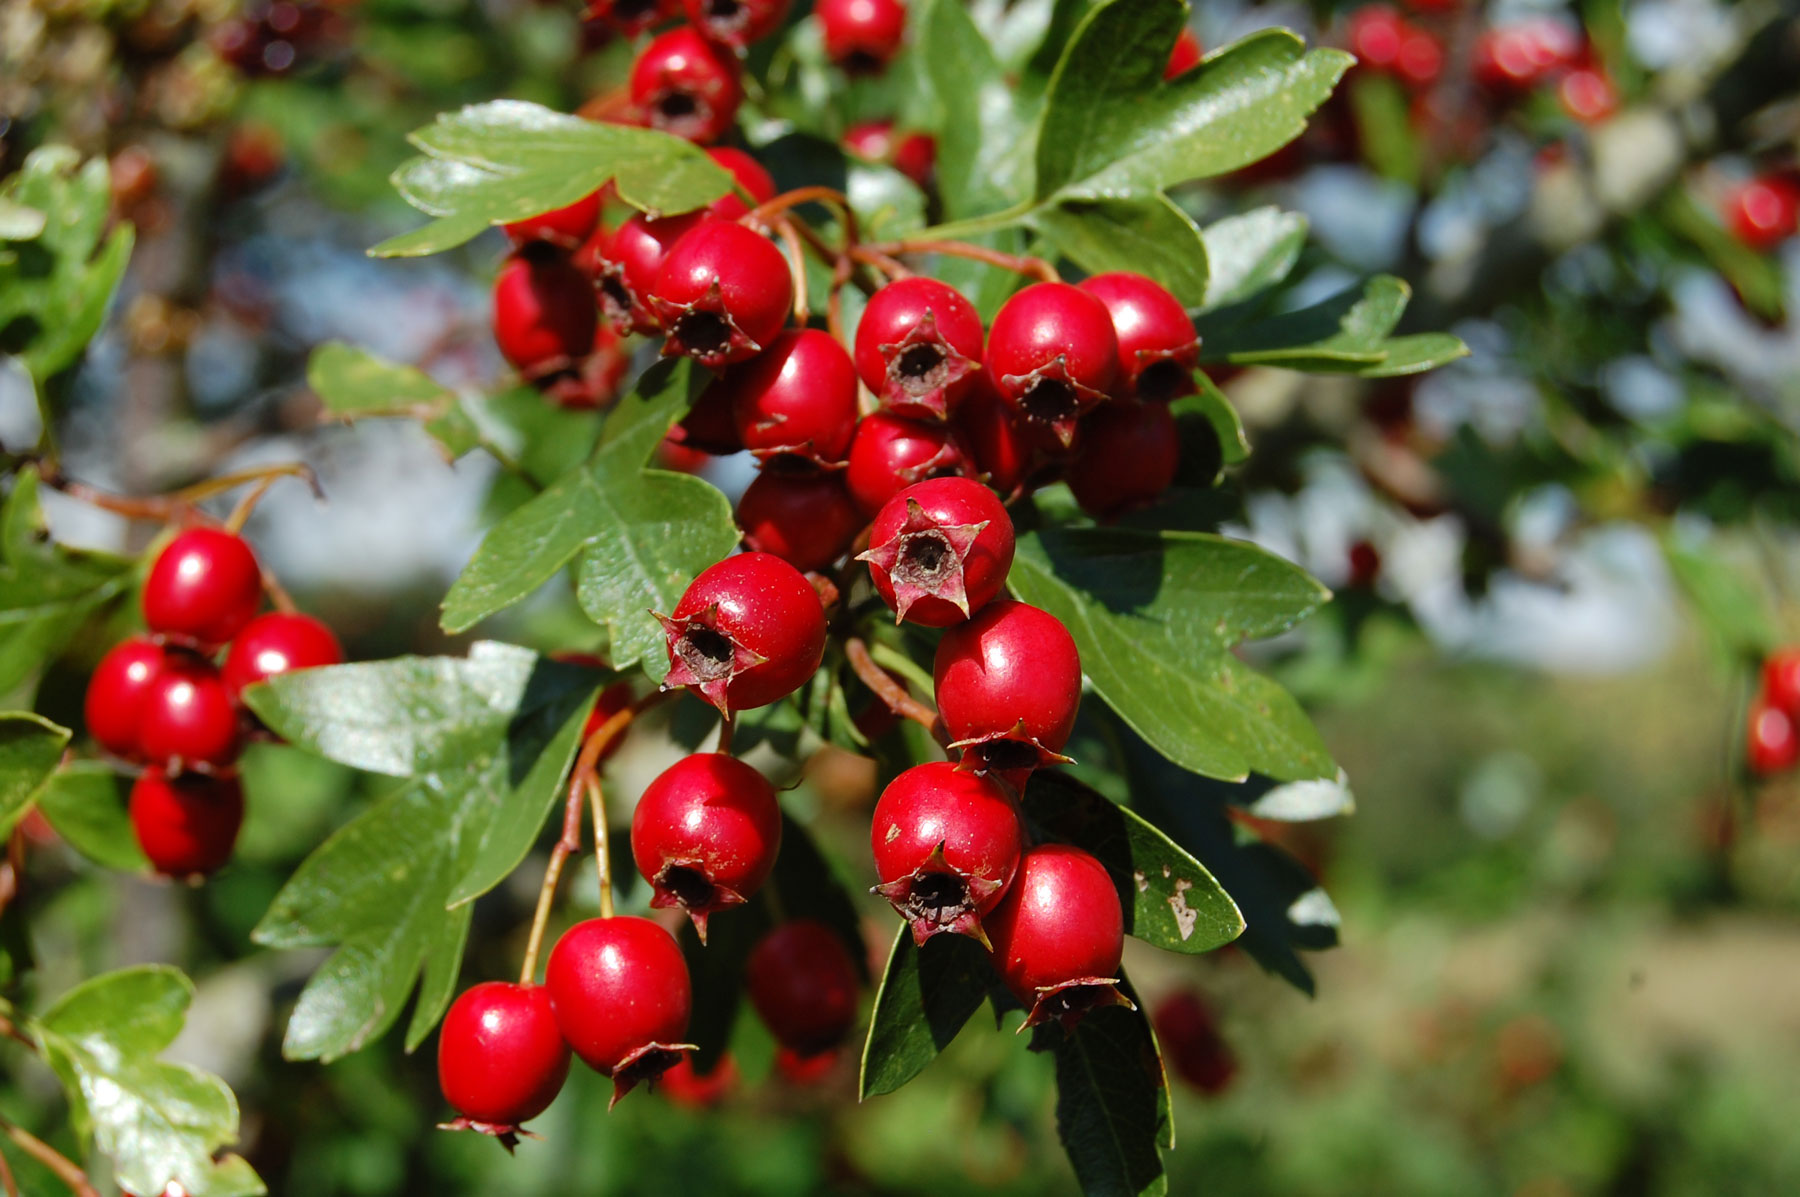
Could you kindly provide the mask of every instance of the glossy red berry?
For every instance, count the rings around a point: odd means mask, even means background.
[[[683,8],[689,22],[709,40],[736,50],[740,50],[776,31],[786,17],[791,0],[682,0]]]
[[[657,36],[643,49],[634,63],[629,82],[630,98],[650,126],[694,142],[712,143],[732,127],[742,96],[739,63],[728,50],[711,42],[692,26],[681,26]]]
[[[1749,715],[1747,749],[1747,760],[1752,771],[1762,776],[1790,769],[1800,762],[1800,736],[1794,717],[1760,697],[1751,707]]]
[[[697,225],[674,243],[661,264],[649,297],[652,310],[667,334],[662,353],[688,355],[711,370],[746,360],[772,344],[783,329],[795,297],[786,257],[766,237],[736,222],[709,220]]]
[[[232,640],[222,671],[225,685],[232,699],[238,700],[244,687],[290,671],[340,664],[344,661],[343,650],[332,630],[321,621],[303,614],[272,612],[257,617]]]
[[[1116,337],[1123,383],[1121,395],[1147,400],[1169,400],[1195,392],[1193,373],[1197,365],[1200,345],[1191,320],[1177,298],[1160,284],[1143,275],[1129,272],[1113,272],[1089,277],[1079,287],[1100,300],[1108,310]]]
[[[740,1073],[733,1057],[727,1053],[716,1061],[710,1072],[696,1073],[692,1056],[685,1056],[660,1076],[657,1090],[672,1103],[691,1109],[709,1109],[721,1104],[737,1089]]]
[[[634,37],[673,18],[681,6],[675,0],[589,0],[584,13],[584,20],[601,23],[624,37]]]
[[[556,1025],[566,1043],[586,1064],[614,1080],[614,1104],[640,1081],[653,1080],[694,1046],[685,1042],[692,1005],[691,979],[677,941],[658,924],[641,917],[620,916],[585,920],[566,930],[549,955],[545,981]]]
[[[1750,180],[1732,189],[1726,197],[1725,210],[1728,226],[1740,241],[1759,251],[1769,251],[1795,233],[1800,221],[1800,185],[1779,176],[1768,176]]]
[[[966,298],[949,285],[922,275],[889,282],[871,297],[856,330],[855,347],[856,371],[872,393],[892,414],[923,419],[945,419],[973,387],[981,366],[984,336],[979,314]]]
[[[156,763],[178,762],[185,766],[223,767],[235,761],[240,749],[239,711],[219,671],[208,660],[184,654],[170,654],[146,691],[139,726],[139,745],[144,758]]]
[[[1164,79],[1169,80],[1176,78],[1199,64],[1203,57],[1203,48],[1201,42],[1191,29],[1183,28],[1170,51],[1169,58],[1165,68]]]
[[[731,396],[735,423],[741,444],[758,457],[817,464],[841,463],[845,460],[858,420],[857,377],[850,356],[833,336],[815,328],[782,331],[756,357],[729,368],[716,384]]]
[[[1096,517],[1109,518],[1157,499],[1173,483],[1180,461],[1179,431],[1167,404],[1120,401],[1100,407],[1082,421],[1073,459],[1067,464],[1066,481],[1083,509]]]
[[[781,840],[781,813],[772,785],[755,769],[726,753],[699,753],[683,758],[657,777],[643,793],[634,812],[631,829],[632,852],[638,871],[654,887],[653,908],[679,907],[687,912],[704,943],[709,915],[716,910],[745,903],[762,886],[774,864]]]
[[[575,265],[569,254],[546,242],[532,242],[515,252],[502,267],[494,283],[492,324],[496,344],[508,362],[530,379],[569,369],[590,352],[595,336],[597,316],[593,285]]]
[[[883,506],[871,526],[870,548],[857,559],[868,562],[872,582],[883,601],[896,611],[897,619],[931,627],[946,627],[966,620],[1001,592],[1014,555],[1014,529],[1006,510],[988,488],[965,478],[940,478],[919,483],[900,492]]]
[[[745,962],[745,985],[750,1000],[778,1043],[802,1056],[816,1055],[836,1047],[850,1031],[857,1013],[859,977],[854,963],[842,939],[824,923],[811,919],[798,919],[782,924],[760,939]]]
[[[1071,845],[1046,844],[1026,849],[1005,898],[982,922],[992,945],[992,960],[1003,982],[1028,1010],[1027,1026],[1054,1019],[1070,1029],[1090,1008],[1127,1002],[1117,988],[1124,938],[1122,905],[1112,879],[1102,864],[1088,852]]]
[[[871,829],[871,846],[880,884],[877,889],[909,923],[916,943],[922,945],[933,935],[947,931],[981,938],[981,919],[1000,902],[1013,878],[1025,841],[1016,806],[999,784],[985,775],[958,770],[951,762],[934,762],[909,768],[887,785],[876,804]]]
[[[899,0],[819,0],[814,9],[820,24],[827,56],[849,74],[870,74],[882,71],[901,48],[907,16],[906,6]]]
[[[1038,440],[994,391],[983,374],[974,392],[964,402],[957,412],[954,426],[967,456],[966,468],[971,475],[978,477],[1004,497],[1010,498],[1020,491],[1038,465],[1040,456]]]
[[[803,572],[822,570],[845,553],[866,521],[848,493],[838,472],[794,473],[771,470],[759,473],[739,500],[735,516],[747,548],[779,557]]]
[[[867,162],[892,166],[920,188],[929,187],[936,160],[936,142],[929,134],[918,132],[897,134],[892,121],[872,121],[852,126],[843,136],[842,145],[847,152]]]
[[[1152,1018],[1157,1038],[1170,1069],[1189,1085],[1210,1096],[1217,1096],[1229,1087],[1237,1072],[1237,1060],[1221,1033],[1214,1012],[1200,996],[1190,990],[1178,990],[1169,994],[1155,1006]]]
[[[543,1112],[559,1093],[569,1071],[571,1054],[557,1027],[548,990],[541,986],[492,981],[475,985],[458,996],[445,1015],[438,1046],[438,1076],[445,1099],[474,1128],[498,1135],[516,1132],[519,1125]]]
[[[1404,29],[1393,69],[1400,79],[1414,88],[1423,88],[1433,83],[1442,72],[1446,55],[1443,44],[1433,33],[1408,24]]]
[[[235,779],[191,774],[170,775],[160,770],[151,770],[140,776],[131,789],[129,815],[138,844],[157,872],[173,878],[199,877],[214,872],[228,861],[243,819],[242,790]]]
[[[601,193],[597,191],[566,206],[518,221],[505,224],[502,229],[515,246],[538,240],[546,240],[566,249],[575,249],[594,233],[599,220],[601,205]]]
[[[1028,424],[1044,430],[1065,447],[1071,444],[1079,416],[1108,398],[1119,377],[1119,346],[1108,309],[1099,299],[1071,284],[1040,282],[1022,289],[1004,303],[992,322],[987,346],[986,365],[989,378],[1002,399]]]
[[[1077,648],[1066,628],[1053,615],[1022,602],[1001,600],[990,603],[967,622],[948,629],[940,643],[934,659],[934,687],[940,715],[955,747],[963,750],[963,765],[1009,772],[1063,759],[1057,755],[1073,730],[1080,699],[1081,669]]]
[[[1800,648],[1785,648],[1770,655],[1764,663],[1762,671],[1762,697],[1768,704],[1800,718]]]
[[[749,195],[752,202],[759,205],[773,199],[776,193],[775,181],[765,167],[747,152],[731,147],[711,147],[706,152],[713,160],[731,173],[737,186]],[[740,195],[733,192],[721,197],[708,206],[708,211],[723,219],[735,219],[747,213],[751,208]]]
[[[670,617],[659,616],[665,630],[670,666],[663,688],[688,686],[723,713],[763,706],[793,692],[814,674],[822,661],[826,631],[822,605],[817,592],[795,567],[769,553],[746,553],[723,560],[703,571],[687,589]]]
[[[162,646],[146,637],[134,637],[119,643],[102,658],[90,678],[84,698],[84,717],[87,731],[104,750],[118,757],[134,759],[140,755],[140,730],[143,712],[154,681],[163,668],[165,652]]]
[[[1604,120],[1617,110],[1619,99],[1618,93],[1605,69],[1591,63],[1566,72],[1557,85],[1558,100],[1565,112],[1582,123],[1591,124]]]
[[[662,329],[649,301],[659,270],[671,247],[686,233],[710,217],[710,211],[704,210],[655,219],[638,212],[621,224],[592,252],[592,271],[602,313],[618,332],[652,334]]]
[[[716,379],[701,392],[688,412],[670,431],[668,436],[683,447],[714,455],[724,455],[741,451],[744,447],[738,435],[734,412],[734,397],[731,391],[722,385],[722,379]]]
[[[144,615],[150,632],[209,649],[228,642],[254,617],[262,597],[261,573],[254,555],[245,540],[225,530],[194,527],[178,534],[159,554],[146,579],[142,597]]]
[[[904,488],[931,478],[961,474],[965,464],[963,451],[950,427],[876,413],[863,418],[858,424],[851,444],[845,480],[849,492],[864,514],[871,517]]]

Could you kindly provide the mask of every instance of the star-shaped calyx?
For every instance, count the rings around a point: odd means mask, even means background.
[[[1072,758],[1049,748],[1031,734],[1021,717],[1010,731],[990,733],[953,742],[948,747],[951,752],[960,753],[958,770],[990,773],[1011,784],[1015,790],[1022,790],[1024,780],[1032,770],[1050,765],[1074,763]]]
[[[714,278],[700,297],[686,304],[675,303],[653,295],[651,301],[667,333],[660,353],[664,356],[680,355],[689,357],[708,369],[717,370],[734,360],[740,360],[761,351],[763,347],[746,334],[728,310],[718,280]]]
[[[678,619],[652,612],[662,625],[666,637],[670,668],[660,688],[665,691],[681,687],[689,687],[718,709],[722,715],[729,716],[728,689],[733,678],[764,663],[766,658],[741,645],[719,627],[719,609],[716,603],[689,617]]]
[[[906,499],[906,521],[893,537],[857,556],[884,574],[893,588],[897,623],[904,620],[910,607],[922,598],[933,597],[954,604],[966,618],[970,614],[964,569],[977,538],[990,521],[955,525],[943,523],[928,514],[915,498]]]
[[[949,390],[980,368],[978,363],[957,351],[941,333],[934,313],[927,307],[922,317],[897,341],[878,345],[887,367],[880,400],[895,415],[941,420],[948,418]]]
[[[1137,1006],[1118,988],[1119,977],[1089,977],[1073,979],[1036,990],[1036,999],[1018,1031],[1053,1021],[1059,1023],[1065,1033],[1070,1033],[1089,1011],[1106,1006],[1121,1006],[1135,1010]]]
[[[513,1154],[521,1137],[541,1140],[541,1136],[526,1130],[521,1125],[483,1122],[462,1115],[450,1121],[438,1124],[437,1129],[451,1131],[470,1131],[494,1138],[509,1154]]]
[[[707,922],[710,914],[719,909],[744,904],[747,899],[735,890],[716,883],[708,876],[703,862],[692,860],[678,860],[666,863],[652,879],[653,895],[650,904],[653,908],[680,908],[688,914],[702,945],[707,943]]]
[[[929,857],[911,875],[874,887],[870,891],[886,898],[909,924],[916,945],[923,946],[932,936],[946,932],[971,936],[991,951],[992,946],[981,927],[979,910],[1001,887],[1001,882],[968,874],[949,865],[944,854],[944,844],[940,842]]]
[[[1001,380],[1013,407],[1027,424],[1048,429],[1065,450],[1071,446],[1080,416],[1097,404],[1107,400],[1109,395],[1077,380],[1071,372],[1066,354],[1058,354],[1052,361],[1025,375],[1006,375]]]
[[[609,1104],[609,1111],[639,1083],[654,1083],[666,1071],[680,1062],[684,1052],[697,1050],[697,1046],[689,1043],[669,1044],[651,1042],[633,1050],[621,1059],[609,1074],[614,1083],[614,1091]]]

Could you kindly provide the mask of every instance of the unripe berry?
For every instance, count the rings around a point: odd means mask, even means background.
[[[585,20],[603,24],[623,37],[632,38],[672,18],[680,6],[674,0],[589,0],[583,16]]]
[[[1025,840],[1015,805],[998,783],[984,775],[962,771],[949,762],[933,762],[905,770],[885,788],[875,807],[871,829],[871,846],[882,893],[909,924],[916,944],[922,945],[933,935],[946,931],[981,938],[981,919],[1000,902],[1014,876]]]
[[[710,42],[691,26],[681,26],[659,35],[643,49],[633,66],[629,83],[630,98],[650,126],[694,142],[712,143],[732,127],[742,96],[739,63],[728,51]]]
[[[892,166],[920,188],[929,187],[935,164],[936,142],[929,134],[915,131],[897,135],[892,121],[872,121],[854,125],[845,133],[841,144],[847,152],[868,162]]]
[[[547,240],[565,249],[573,249],[588,239],[594,232],[599,220],[602,193],[597,191],[566,206],[502,226],[506,235],[516,246],[537,240]]]
[[[1767,775],[1787,770],[1800,763],[1800,732],[1797,732],[1795,719],[1785,711],[1760,698],[1750,706],[1747,745],[1747,762],[1753,773]]]
[[[507,361],[528,378],[534,379],[570,368],[592,350],[598,318],[592,285],[567,253],[546,242],[531,242],[514,253],[503,265],[494,283],[492,324],[496,344]]]
[[[225,686],[232,699],[238,702],[245,687],[291,671],[340,664],[344,661],[343,650],[330,628],[317,619],[298,613],[272,612],[257,617],[232,640],[222,671]]]
[[[990,603],[967,622],[950,628],[941,640],[934,659],[934,687],[940,716],[955,748],[963,749],[963,765],[1008,773],[1064,759],[1058,754],[1072,732],[1080,700],[1081,670],[1077,647],[1063,624],[1049,613],[1019,601],[1003,600]]]
[[[614,1104],[640,1081],[653,1080],[694,1046],[685,1042],[692,1005],[691,979],[677,941],[659,925],[642,917],[620,916],[585,920],[566,931],[549,954],[545,981],[556,1025],[566,1043],[586,1064],[614,1080]]]
[[[986,370],[999,395],[1029,424],[1043,429],[1065,448],[1072,442],[1078,416],[1107,399],[1119,376],[1119,347],[1107,307],[1097,298],[1070,284],[1043,282],[1030,285],[1009,298],[993,319],[987,346]]]
[[[120,642],[101,659],[89,681],[84,699],[84,718],[87,731],[103,749],[119,758],[135,759],[140,756],[140,730],[143,712],[153,683],[164,666],[165,650],[151,639],[139,636]]]
[[[146,579],[142,596],[144,616],[151,632],[208,650],[227,642],[253,618],[263,596],[260,569],[247,543],[233,533],[211,528],[191,528],[177,535],[159,554]]]
[[[772,785],[755,769],[726,753],[697,753],[681,759],[654,780],[640,798],[631,824],[631,847],[638,872],[654,886],[653,908],[679,907],[687,912],[704,944],[709,914],[721,908],[743,904],[762,886],[774,864],[781,840],[781,814]]]
[[[793,566],[768,553],[746,553],[723,560],[702,572],[685,592],[671,616],[658,616],[665,630],[670,667],[662,688],[689,687],[724,713],[764,706],[796,690],[814,674],[822,661],[826,630],[822,605],[817,592]]]
[[[923,419],[945,419],[972,388],[981,366],[984,337],[980,317],[971,303],[953,288],[930,277],[915,276],[890,282],[872,295],[859,323],[855,338],[856,371],[872,393],[892,414]]]
[[[1097,859],[1077,846],[1046,843],[1024,851],[1006,897],[983,921],[992,946],[992,960],[1003,982],[1028,1010],[1026,1027],[1054,1019],[1070,1030],[1088,1010],[1104,1004],[1129,1004],[1117,988],[1123,946],[1123,909],[1111,876]]]
[[[1762,697],[1767,703],[1792,715],[1800,716],[1800,649],[1785,648],[1770,655],[1762,667]]]
[[[955,418],[956,431],[967,456],[966,469],[1004,497],[1011,498],[1023,488],[1042,458],[1037,440],[993,390],[984,373],[975,390],[960,407]]]
[[[569,1071],[571,1054],[557,1027],[546,987],[491,981],[475,985],[457,997],[444,1017],[438,1045],[438,1073],[443,1096],[473,1127],[499,1136],[515,1132],[520,1124],[542,1113],[559,1093]]]
[[[778,1043],[804,1057],[828,1051],[839,1044],[851,1030],[857,1012],[859,979],[854,962],[840,937],[826,925],[814,919],[797,919],[778,926],[759,941],[745,962],[745,984],[750,1000]]]
[[[827,55],[833,62],[852,75],[880,73],[901,49],[907,14],[906,6],[898,0],[819,0],[814,10],[820,23]]]
[[[1100,407],[1081,422],[1075,455],[1067,467],[1066,481],[1083,509],[1098,518],[1109,518],[1157,499],[1173,483],[1180,461],[1179,431],[1167,404],[1119,401]]]
[[[989,489],[966,478],[940,478],[910,486],[885,504],[871,526],[870,548],[857,558],[868,562],[872,581],[882,600],[896,611],[897,619],[931,627],[946,627],[966,620],[1001,592],[1013,558],[1015,545],[1011,517]]]
[[[742,445],[760,458],[780,458],[802,463],[829,464],[844,462],[858,422],[857,374],[848,353],[831,334],[814,328],[783,331],[758,356],[728,369],[715,385],[731,396],[736,427]]]
[[[838,472],[799,474],[769,470],[759,473],[739,500],[735,516],[748,549],[778,556],[801,571],[820,571],[843,555],[864,525],[864,517],[851,499]]]
[[[1173,1072],[1191,1086],[1210,1096],[1216,1096],[1228,1088],[1237,1071],[1237,1059],[1221,1034],[1213,1011],[1199,995],[1189,990],[1178,990],[1167,995],[1154,1009],[1153,1026],[1165,1059]]]
[[[786,16],[791,0],[683,0],[683,8],[690,23],[709,40],[740,51],[778,29]]]
[[[1099,299],[1107,308],[1117,340],[1123,383],[1121,395],[1152,401],[1170,400],[1196,391],[1192,375],[1197,365],[1200,344],[1192,323],[1178,299],[1163,286],[1146,276],[1129,272],[1113,272],[1084,279],[1079,288]]]
[[[931,478],[961,474],[965,463],[964,454],[951,429],[942,424],[928,423],[877,413],[864,417],[857,426],[851,445],[844,483],[863,514],[871,517],[896,495],[909,486]]]
[[[795,297],[786,257],[764,236],[740,224],[710,219],[684,234],[669,250],[660,267],[649,298],[652,310],[667,334],[662,353],[688,355],[711,370],[748,359],[772,343],[781,332]]]
[[[228,861],[244,816],[242,791],[236,779],[190,774],[170,775],[160,770],[150,770],[139,777],[131,789],[129,815],[138,844],[156,871],[172,878],[193,878],[214,872]]]
[[[1183,28],[1172,48],[1165,68],[1164,79],[1169,80],[1179,77],[1199,64],[1204,54],[1202,44],[1191,29]]]
[[[185,766],[224,767],[235,761],[240,749],[240,730],[237,706],[218,670],[207,660],[185,654],[171,654],[146,691],[139,726],[139,743],[144,759],[160,764],[179,762]]]

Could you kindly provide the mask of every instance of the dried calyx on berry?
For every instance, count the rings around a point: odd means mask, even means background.
[[[688,356],[712,370],[757,356],[779,336],[794,301],[793,285],[784,254],[762,235],[732,221],[708,220],[688,231],[670,248],[659,269],[649,298],[651,308],[666,333],[662,354]]]
[[[591,1067],[614,1081],[613,1105],[640,1082],[653,1080],[695,1047],[685,1041],[692,1007],[691,978],[679,946],[670,934],[651,920],[633,916],[588,919],[566,930],[553,949],[546,965],[545,983],[557,1028],[572,1051]]]
[[[917,945],[942,932],[965,934],[987,943],[980,920],[1002,900],[1016,870],[1025,839],[1016,808],[1007,793],[989,777],[959,770],[949,762],[934,762],[907,769],[885,788],[876,805],[871,826],[871,849],[881,883],[873,891],[885,897],[908,923]]]
[[[1097,859],[1077,846],[1046,843],[1025,850],[1006,896],[983,921],[992,945],[992,960],[1003,982],[1028,1011],[1023,1028],[1055,1020],[1070,1032],[1087,1012],[1102,1005],[1133,1005],[1118,988],[1124,936],[1122,904],[1111,876]]]
[[[648,125],[687,140],[704,144],[718,140],[733,124],[743,96],[739,63],[730,51],[712,43],[692,26],[681,26],[657,36],[643,49],[633,66],[629,82],[630,98]]]
[[[933,479],[908,488],[886,503],[871,527],[870,548],[857,558],[868,563],[873,583],[883,600],[896,611],[896,622],[906,620],[926,626],[943,627],[965,620],[999,594],[1011,565],[1015,545],[1011,519],[990,490],[966,478]]]
[[[670,669],[662,685],[664,690],[687,686],[724,713],[767,705],[794,691],[815,673],[823,658],[826,636],[824,613],[817,591],[792,565],[768,553],[744,553],[712,565],[694,580],[670,616],[656,615],[664,629]]]
[[[1072,733],[1080,701],[1081,669],[1077,648],[1066,628],[1053,615],[1020,601],[994,600],[965,623],[952,627],[940,642],[934,661],[934,690],[941,719],[964,769],[989,770],[1016,787],[1036,767],[1070,760],[1059,752]]]
[[[1040,430],[1066,450],[1073,441],[1079,416],[1108,399],[1119,375],[1119,348],[1110,313],[1098,298],[1068,283],[1040,282],[1018,291],[1002,305],[990,328],[986,354],[986,371],[996,391],[1023,421]]]
[[[1193,374],[1198,364],[1200,342],[1190,317],[1175,296],[1160,284],[1143,275],[1130,272],[1113,272],[1092,276],[1079,284],[1079,288],[1103,302],[1110,315],[1117,340],[1124,396],[1154,402],[1167,401],[1196,392]]]
[[[915,276],[888,283],[872,296],[858,324],[855,340],[856,368],[867,388],[893,414],[924,419],[945,419],[974,385],[982,362],[983,334],[980,318],[972,304],[952,287],[929,277]]]
[[[691,24],[712,41],[740,51],[753,42],[760,40],[780,27],[790,7],[790,0],[683,0],[683,8]]]
[[[640,798],[631,823],[631,847],[638,872],[653,885],[653,908],[681,907],[688,914],[702,943],[706,942],[708,917],[715,911],[744,903],[760,889],[773,867],[781,841],[781,813],[771,784],[752,767],[725,753],[699,753],[682,759],[655,779]]]
[[[572,1056],[555,1023],[548,990],[540,986],[492,981],[475,985],[458,997],[447,1012],[439,1036],[438,1067],[440,1089],[459,1116],[440,1129],[474,1131],[494,1137],[511,1151],[522,1131],[519,1125],[543,1112],[559,1093],[569,1070]]]

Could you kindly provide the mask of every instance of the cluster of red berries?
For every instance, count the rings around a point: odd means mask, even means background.
[[[243,817],[243,794],[233,771],[251,722],[239,705],[243,688],[290,670],[342,663],[343,652],[329,627],[306,615],[281,611],[258,615],[264,588],[259,564],[246,542],[229,531],[198,526],[177,534],[154,560],[143,587],[142,606],[148,633],[121,641],[104,656],[91,677],[85,697],[86,730],[106,752],[143,770],[132,787],[128,812],[140,846],[156,871],[172,877],[198,877],[218,869],[229,857]]]
[[[1760,252],[1768,252],[1800,231],[1800,170],[1765,172],[1731,187],[1722,198],[1722,212],[1728,228],[1739,241]]]
[[[1749,711],[1747,731],[1747,762],[1752,772],[1764,776],[1788,770],[1800,764],[1800,649],[1789,648],[1771,655],[1763,664],[1760,689]]]
[[[349,27],[340,9],[346,5],[318,0],[255,0],[213,31],[210,41],[218,56],[247,77],[280,76],[300,65],[308,55],[328,46],[348,43]]]

